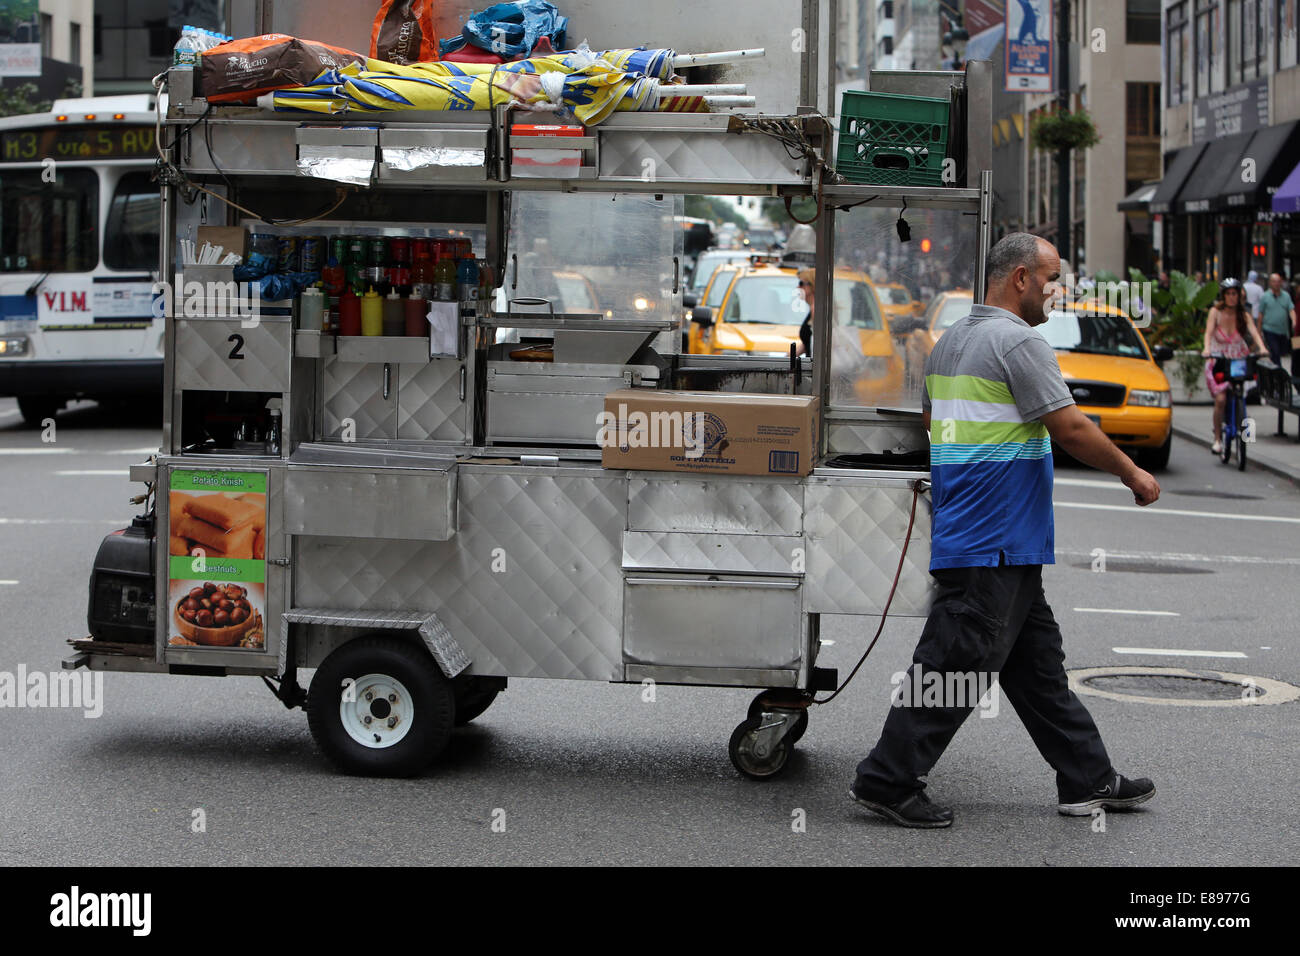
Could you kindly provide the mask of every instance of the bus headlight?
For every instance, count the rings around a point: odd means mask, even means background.
[[[24,335],[10,335],[8,336],[0,337],[0,355],[12,356],[15,355],[26,355],[28,347],[28,338]]]
[[[1165,408],[1171,407],[1171,393],[1167,391],[1139,390],[1130,390],[1127,401],[1129,405]]]

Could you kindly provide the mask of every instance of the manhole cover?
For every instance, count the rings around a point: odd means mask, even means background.
[[[1128,702],[1220,707],[1287,703],[1300,699],[1300,687],[1267,678],[1215,671],[1196,671],[1167,667],[1098,667],[1069,671],[1069,684],[1076,693]]]

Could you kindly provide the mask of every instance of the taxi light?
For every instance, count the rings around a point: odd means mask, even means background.
[[[97,118],[96,114],[92,113],[87,113],[89,114],[84,114],[84,119],[92,121]]]

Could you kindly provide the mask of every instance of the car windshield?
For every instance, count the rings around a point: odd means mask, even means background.
[[[878,286],[877,290],[883,302],[890,305],[907,305],[912,301],[910,295],[905,288],[898,286]]]
[[[846,280],[837,277],[834,286],[835,318],[838,325],[850,325],[860,329],[880,330],[884,328],[878,301],[872,288],[867,282]]]
[[[1072,311],[1051,311],[1046,322],[1035,328],[1055,350],[1138,358],[1146,358],[1146,353],[1137,333],[1127,318],[1110,314],[1094,315]]]
[[[725,252],[712,251],[703,253],[699,257],[692,278],[691,288],[697,292],[705,288],[715,269],[724,263],[746,258],[749,253]]]
[[[948,297],[940,308],[933,325],[933,329],[940,330],[947,329],[961,319],[970,314],[973,302],[972,298],[962,297]]]
[[[750,323],[788,325],[799,325],[806,314],[806,305],[798,290],[798,281],[795,275],[773,275],[769,276],[743,276],[736,280],[728,297],[723,321],[737,323]]]

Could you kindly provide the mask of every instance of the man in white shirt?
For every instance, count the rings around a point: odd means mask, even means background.
[[[1258,322],[1258,305],[1264,289],[1258,282],[1259,275],[1256,270],[1250,270],[1247,275],[1247,279],[1243,286],[1246,302],[1253,318]]]

